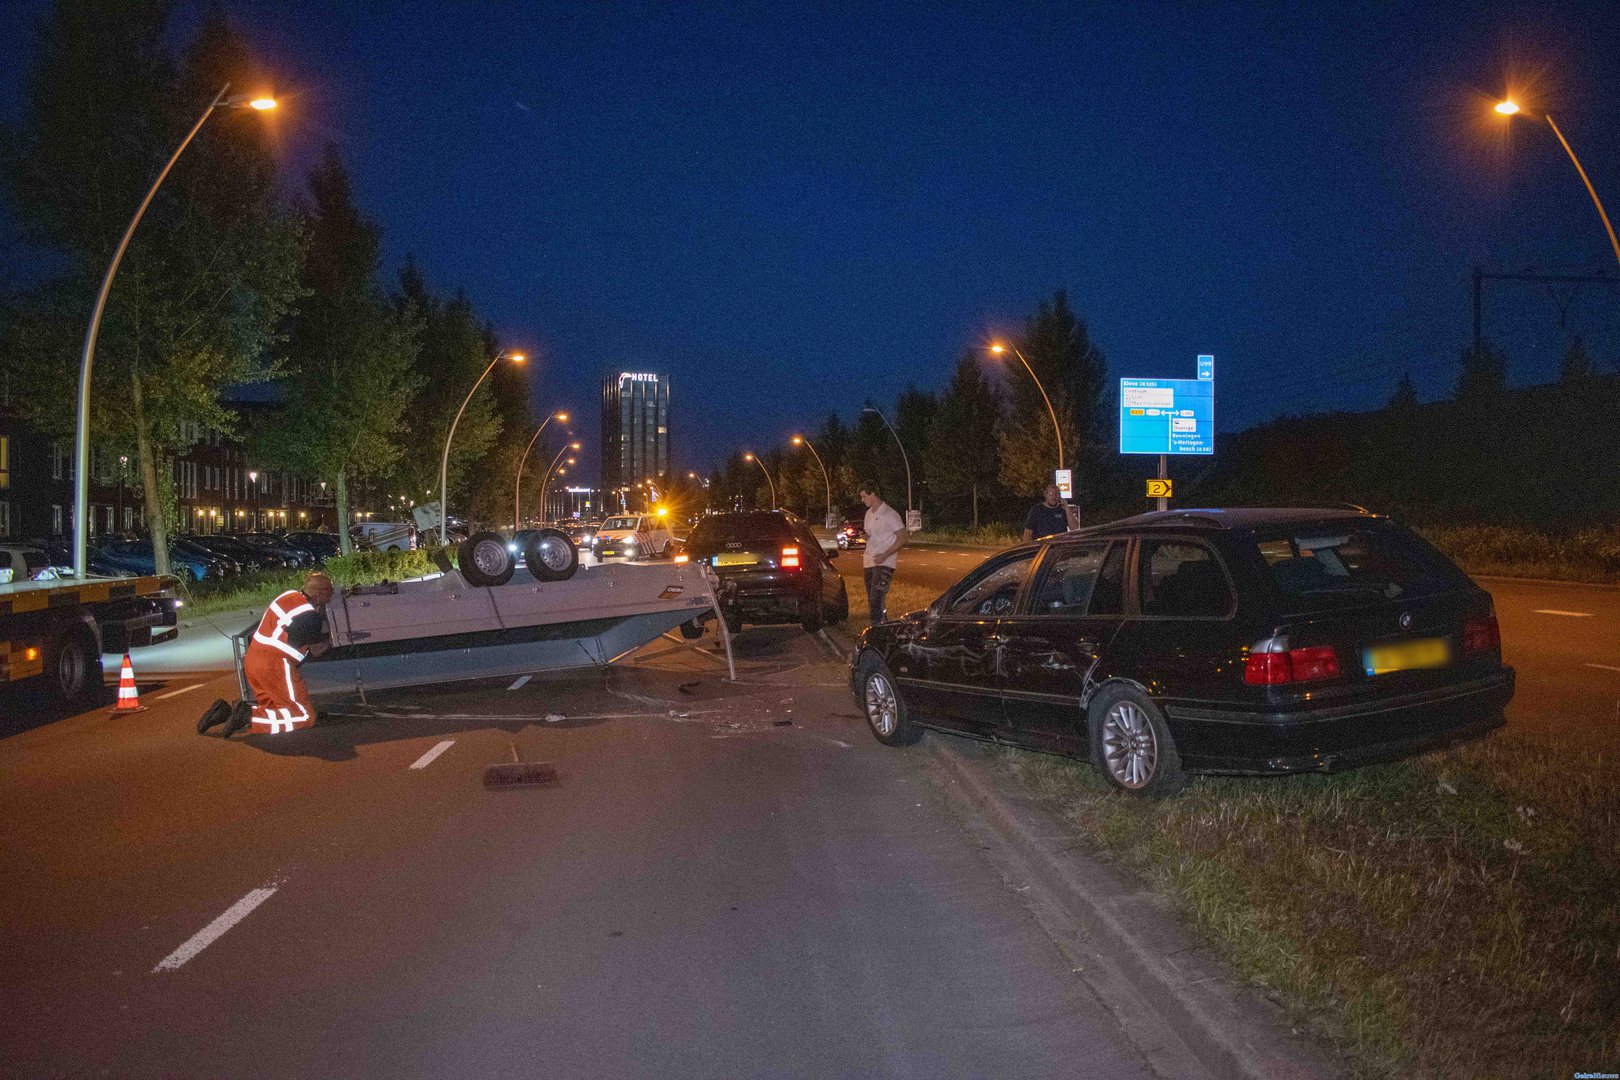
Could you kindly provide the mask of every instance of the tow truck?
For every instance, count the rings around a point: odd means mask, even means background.
[[[178,635],[176,577],[152,575],[128,578],[75,578],[47,565],[41,569],[12,548],[0,560],[0,689],[13,685],[40,689],[55,703],[72,705],[84,703],[102,687],[102,652],[120,652],[169,640]]]

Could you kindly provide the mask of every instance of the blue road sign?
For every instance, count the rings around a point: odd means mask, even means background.
[[[1212,455],[1215,450],[1213,356],[1199,356],[1198,361],[1199,378],[1194,380],[1154,379],[1120,379],[1120,454]]]

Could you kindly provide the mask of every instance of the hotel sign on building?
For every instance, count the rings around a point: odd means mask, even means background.
[[[602,393],[602,487],[611,503],[614,489],[633,486],[639,481],[658,477],[671,471],[669,435],[669,375],[657,373],[622,371],[604,378]]]

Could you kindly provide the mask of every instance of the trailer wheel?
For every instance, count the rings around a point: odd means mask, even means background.
[[[515,568],[515,560],[501,535],[492,531],[480,531],[462,542],[458,549],[458,566],[462,575],[471,585],[483,587],[505,585],[513,575]]]
[[[44,673],[51,696],[58,702],[71,705],[86,701],[102,682],[102,667],[100,655],[94,648],[86,632],[81,629],[67,633],[48,644]]]
[[[566,534],[559,530],[547,528],[540,530],[525,543],[523,550],[524,560],[531,575],[538,581],[559,581],[569,579],[576,573],[579,563],[578,549]]]

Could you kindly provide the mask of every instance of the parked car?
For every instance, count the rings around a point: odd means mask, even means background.
[[[989,558],[924,610],[867,629],[851,662],[851,687],[875,737],[890,745],[911,742],[922,725],[1086,759],[1114,787],[1149,795],[1172,794],[1190,772],[1261,774],[1334,770],[1408,755],[1485,733],[1501,724],[1515,685],[1515,671],[1503,663],[1492,597],[1420,537],[1386,517],[1338,509],[1242,509],[1156,512],[1010,549]]]
[[[341,553],[340,539],[336,534],[310,531],[290,532],[286,539],[301,549],[310,553],[317,564],[329,558],[335,557]]]
[[[242,540],[284,560],[289,560],[288,565],[292,567],[302,567],[313,566],[316,560],[313,554],[307,549],[286,536],[269,533],[256,532],[235,535]]]
[[[131,540],[113,540],[98,549],[98,556],[100,560],[122,570],[137,574],[151,574],[156,573],[152,542],[149,538]],[[198,550],[189,550],[178,541],[170,545],[170,564],[172,573],[183,580],[196,581],[225,575],[224,565],[218,558]]]
[[[117,566],[101,557],[99,549],[95,547],[88,547],[86,554],[88,571],[92,576],[113,577],[128,577],[135,576],[133,571]],[[62,574],[71,575],[74,558],[74,554],[70,546],[54,541],[49,541],[39,545],[49,557],[54,567]]]
[[[826,623],[840,623],[848,617],[848,599],[844,581],[830,561],[838,552],[825,550],[805,522],[786,510],[729,512],[707,516],[694,527],[675,559],[708,563],[718,580],[716,598],[730,632],[739,632],[745,624],[798,623],[812,633]],[[690,625],[682,630],[690,637],[698,636]]]
[[[605,519],[591,540],[591,553],[599,558],[619,556],[630,559],[662,557],[673,553],[674,537],[664,516],[652,513],[613,516]]]
[[[864,518],[851,518],[845,520],[835,533],[835,540],[837,547],[841,550],[847,550],[865,547],[867,539],[864,529]]]
[[[252,570],[283,569],[299,565],[296,561],[237,535],[217,534],[213,535],[187,535],[184,539],[217,555],[231,559],[245,569]]]

